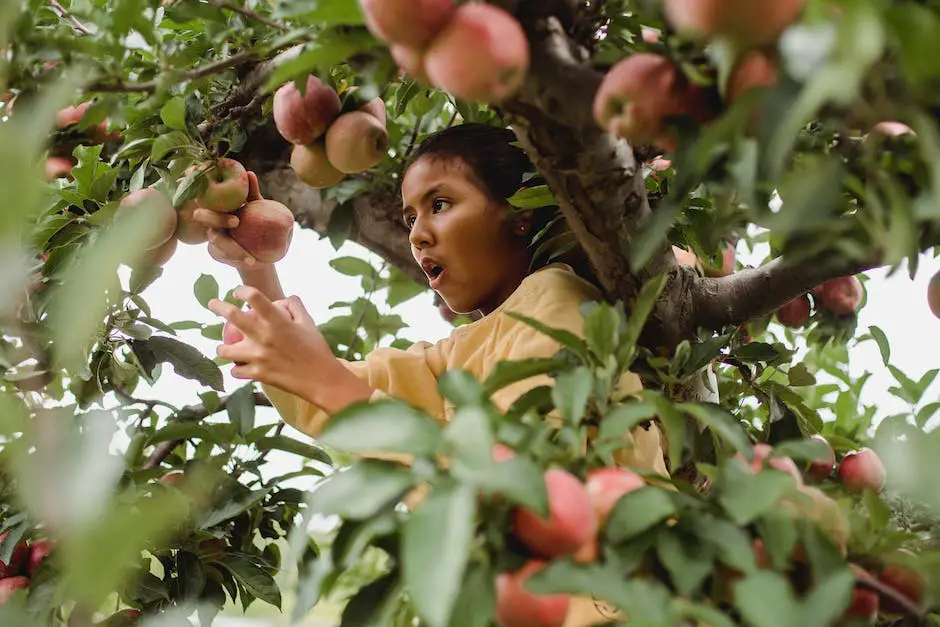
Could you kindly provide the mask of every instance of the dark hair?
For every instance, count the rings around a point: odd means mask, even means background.
[[[468,166],[483,189],[493,200],[504,201],[514,195],[524,184],[533,185],[538,181],[532,180],[536,175],[536,169],[523,150],[516,144],[517,138],[513,130],[479,123],[466,123],[447,128],[431,135],[423,141],[410,158],[405,168],[406,172],[417,161],[424,158],[461,160]]]

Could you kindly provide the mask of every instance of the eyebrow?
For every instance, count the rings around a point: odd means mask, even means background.
[[[420,204],[424,203],[431,197],[439,193],[444,185],[440,184],[436,184],[431,187],[421,196],[420,200]],[[410,205],[406,205],[408,206],[403,206],[401,210],[403,214],[408,210],[414,208]]]

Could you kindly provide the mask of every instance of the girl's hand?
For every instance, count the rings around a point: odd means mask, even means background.
[[[222,213],[200,208],[193,212],[192,221],[209,228],[208,235],[208,252],[215,260],[240,270],[256,270],[263,265],[232,239],[228,233],[228,229],[237,227],[239,223],[237,215],[230,213]],[[254,172],[248,172],[249,188],[247,202],[264,199],[260,193],[260,189],[257,177]]]
[[[358,400],[367,400],[373,391],[345,367],[332,353],[329,346],[301,302],[296,296],[274,303],[256,288],[241,286],[234,290],[233,296],[250,304],[252,314],[229,303],[215,299],[208,304],[211,310],[239,328],[245,337],[241,342],[228,345],[220,345],[217,350],[218,357],[236,362],[231,372],[235,378],[256,380],[293,394],[330,412],[334,411]]]

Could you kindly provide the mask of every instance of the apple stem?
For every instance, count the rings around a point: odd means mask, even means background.
[[[904,610],[905,613],[917,619],[919,623],[922,623],[923,615],[923,610],[919,607],[907,597],[890,587],[885,585],[872,577],[858,577],[855,582],[859,587],[868,589],[876,592],[879,596],[888,598]]]

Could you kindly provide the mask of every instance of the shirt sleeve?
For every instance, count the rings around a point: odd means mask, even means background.
[[[439,420],[444,420],[444,401],[438,391],[437,377],[441,374],[433,370],[429,360],[430,354],[440,350],[442,346],[421,342],[405,350],[390,348],[380,348],[372,351],[364,361],[352,362],[341,360],[343,365],[375,390],[370,400],[374,401],[389,396],[397,398],[422,410]],[[323,430],[330,416],[318,407],[294,395],[270,385],[263,385],[263,390],[286,423],[315,438]]]

